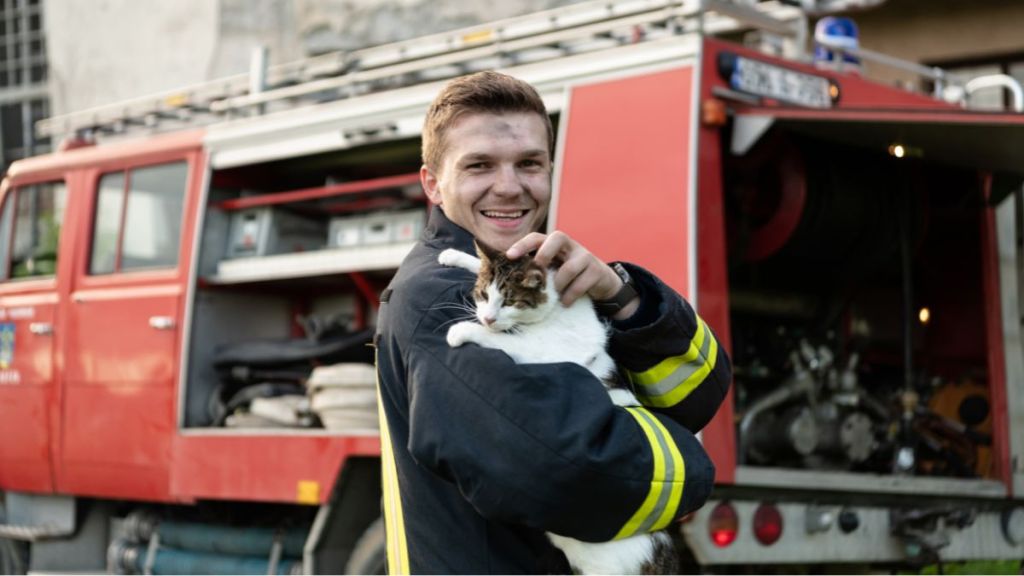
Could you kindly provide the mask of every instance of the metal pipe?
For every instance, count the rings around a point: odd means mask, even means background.
[[[844,55],[849,55],[862,60],[872,61],[886,66],[916,74],[937,81],[944,81],[946,77],[946,72],[939,68],[926,66],[863,48],[853,48],[843,45],[837,40],[825,38],[816,40],[817,43],[828,49]]]
[[[111,559],[114,563],[114,568],[125,573],[138,574],[179,574],[184,575],[217,574],[227,575],[270,574],[285,575],[301,573],[301,561],[296,558],[282,558],[273,570],[269,556],[265,557],[230,555],[191,551],[160,547],[156,551],[148,570],[146,564],[147,552],[145,547],[114,543],[112,547]]]
[[[991,88],[1004,88],[1010,91],[1013,98],[1013,111],[1019,113],[1024,112],[1024,92],[1019,81],[1013,77],[1005,74],[994,74],[977,77],[966,82],[964,86],[965,95],[968,101],[975,91]]]
[[[160,536],[162,545],[175,548],[233,555],[246,555],[269,556],[276,540],[280,538],[285,556],[297,557],[301,556],[307,532],[306,528],[294,528],[280,532],[270,528],[239,527],[208,525],[204,524],[168,521],[162,521],[157,529]]]
[[[777,388],[759,399],[748,408],[740,422],[738,459],[741,465],[746,459],[747,451],[750,445],[750,436],[754,420],[761,414],[798,396],[809,396],[814,389],[815,381],[812,375],[802,366],[798,355],[795,351],[790,355],[795,371],[792,377]]]
[[[907,393],[913,391],[913,337],[914,315],[911,240],[911,191],[909,186],[903,186],[900,216],[900,244],[902,279],[902,296],[904,313],[903,318],[903,330],[904,388]],[[902,181],[906,182],[906,173]]]

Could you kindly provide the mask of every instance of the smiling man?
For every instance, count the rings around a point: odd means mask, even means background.
[[[625,263],[605,264],[563,232],[542,233],[551,198],[553,130],[541,99],[530,85],[504,74],[483,72],[456,79],[445,86],[428,111],[423,132],[421,183],[434,206],[425,232],[382,296],[376,339],[381,413],[384,510],[390,573],[540,573],[569,570],[562,557],[544,537],[547,531],[594,543],[665,528],[707,500],[715,471],[694,434],[710,420],[725,394],[731,377],[728,359],[711,332],[686,301],[643,268]],[[609,323],[609,350],[642,401],[649,397],[657,408],[619,408],[612,404],[602,384],[583,367],[573,364],[516,364],[503,352],[471,345],[451,349],[444,339],[449,326],[465,317],[475,279],[467,271],[439,266],[437,255],[449,247],[472,253],[474,239],[517,258],[531,251],[540,264],[556,268],[555,285],[566,305],[587,293]]]

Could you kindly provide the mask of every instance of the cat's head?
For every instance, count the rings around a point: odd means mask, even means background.
[[[509,331],[520,325],[536,323],[544,319],[558,302],[557,294],[546,270],[534,262],[529,254],[514,260],[507,259],[503,251],[495,250],[480,243],[476,243],[477,252],[481,260],[481,267],[473,293],[476,304],[477,318],[481,324],[493,331]]]

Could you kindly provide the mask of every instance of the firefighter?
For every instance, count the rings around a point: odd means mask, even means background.
[[[553,570],[550,560],[559,556],[544,535],[546,531],[594,543],[660,529],[706,502],[714,480],[714,467],[694,434],[710,420],[725,395],[731,376],[729,360],[709,329],[682,297],[641,267],[624,263],[607,265],[564,233],[541,234],[550,203],[553,131],[542,101],[531,85],[500,73],[482,72],[453,80],[442,89],[427,113],[423,134],[421,182],[433,205],[426,230],[382,296],[376,341],[380,393],[387,562],[390,573],[535,573]],[[558,266],[555,283],[565,304],[587,293],[610,322],[609,351],[634,387],[645,408],[614,407],[600,381],[576,364],[516,364],[503,352],[471,345],[451,349],[445,340],[447,327],[464,318],[475,278],[464,270],[439,266],[437,255],[448,247],[474,254],[474,237],[514,258],[535,250],[538,263]],[[623,230],[635,229],[643,223],[623,222]]]

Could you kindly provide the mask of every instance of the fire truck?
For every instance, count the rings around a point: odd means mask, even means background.
[[[419,235],[428,206],[418,182],[419,136],[426,107],[447,79],[473,70],[500,69],[536,85],[558,126],[550,229],[562,229],[605,259],[642,264],[687,297],[728,348],[735,367],[731,393],[701,437],[718,470],[712,500],[673,529],[688,560],[711,571],[798,565],[882,566],[1024,557],[1024,356],[1021,337],[1024,132],[1020,87],[1006,77],[968,79],[886,56],[827,33],[812,39],[806,15],[793,5],[702,0],[588,2],[424,38],[314,58],[41,121],[37,133],[64,140],[58,152],[14,162],[0,186],[0,552],[4,571],[146,573],[371,573],[383,570],[380,451],[370,343],[379,295]],[[1014,110],[980,111],[969,107],[973,94],[1008,89]],[[870,80],[884,66],[915,76],[912,85],[893,86]]]

